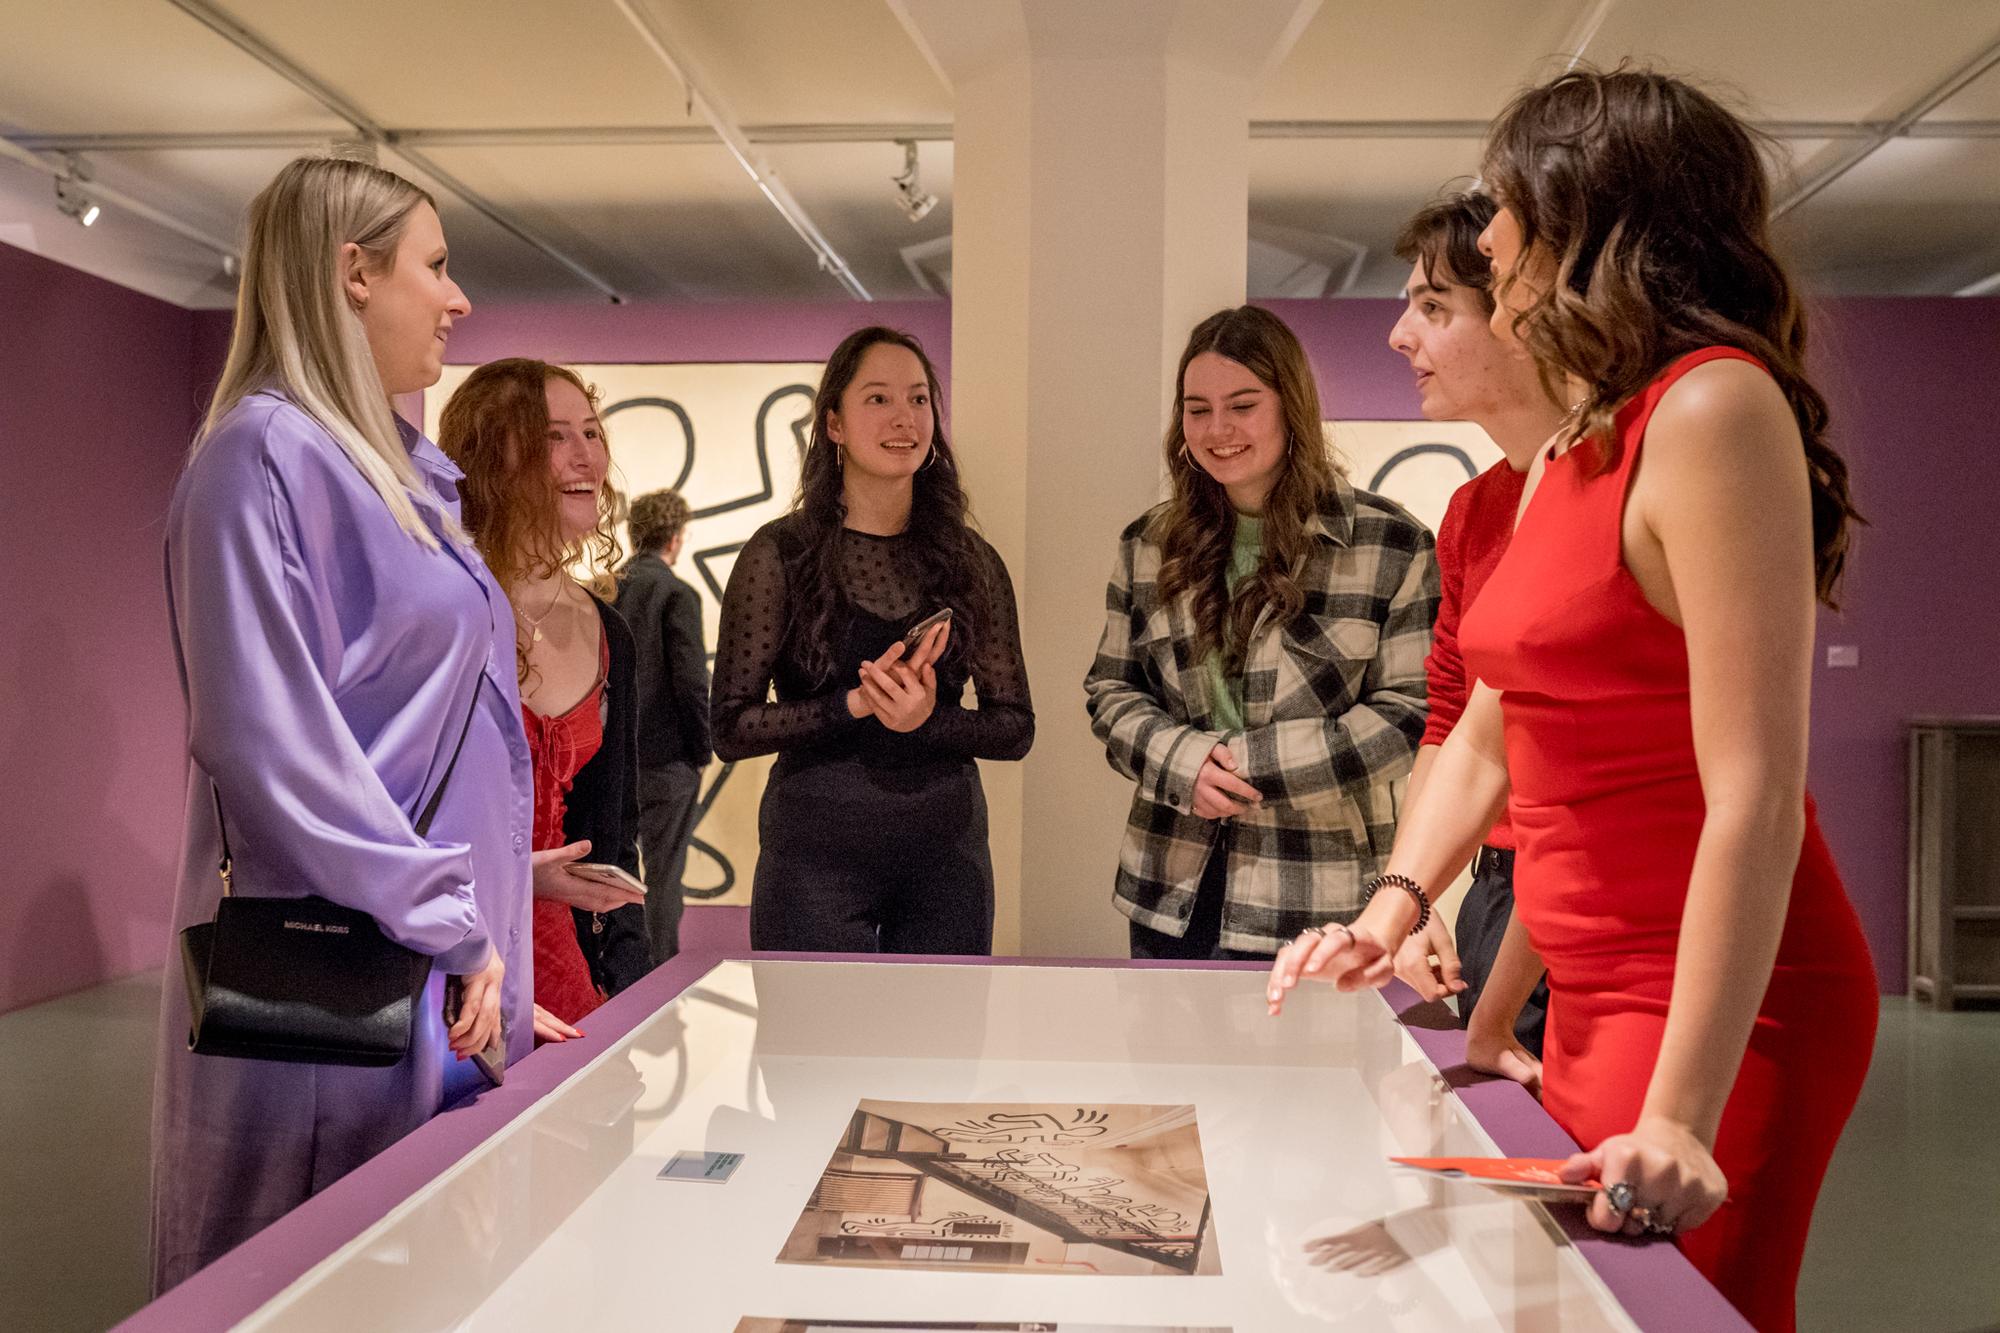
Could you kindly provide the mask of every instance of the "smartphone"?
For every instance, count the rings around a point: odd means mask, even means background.
[[[477,1069],[492,1087],[503,1086],[506,1064],[505,1027],[504,1020],[490,1044],[470,1057]],[[456,976],[447,976],[444,1000],[444,1020],[448,1028],[458,1021],[462,1004],[462,979]]]
[[[903,637],[902,641],[906,657],[915,652],[926,635],[939,624],[949,624],[953,615],[951,608],[945,607],[924,618],[911,628]]]
[[[629,889],[642,895],[648,892],[644,883],[620,867],[611,863],[572,862],[568,868],[572,873]]]

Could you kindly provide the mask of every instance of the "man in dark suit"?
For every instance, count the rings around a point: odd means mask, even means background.
[[[671,570],[681,551],[690,510],[683,496],[671,489],[642,494],[630,506],[630,533],[635,555],[619,572],[616,608],[633,630],[637,646],[639,840],[644,879],[648,889],[646,913],[653,963],[658,966],[677,954],[683,907],[681,884],[698,801],[701,775],[712,757],[709,721],[709,683],[699,594]]]

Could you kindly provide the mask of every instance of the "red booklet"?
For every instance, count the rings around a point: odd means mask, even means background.
[[[1465,1158],[1419,1158],[1391,1157],[1393,1164],[1440,1178],[1467,1181],[1520,1197],[1545,1201],[1582,1202],[1603,1188],[1600,1182],[1565,1183],[1558,1175],[1563,1159],[1469,1157]]]

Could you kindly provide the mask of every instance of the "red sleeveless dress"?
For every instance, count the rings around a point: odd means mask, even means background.
[[[1697,365],[1719,358],[1756,359],[1720,346],[1680,358],[1618,415],[1614,465],[1592,477],[1582,448],[1552,458],[1500,564],[1462,623],[1461,647],[1469,672],[1501,691],[1515,833],[1517,910],[1548,969],[1550,992],[1543,1097],[1545,1108],[1585,1149],[1636,1124],[1662,1039],[1687,893],[1705,809],[1693,748],[1686,641],[1681,630],[1651,607],[1621,557],[1621,520],[1629,482],[1651,414],[1670,384]],[[1775,969],[1721,1122],[1714,1155],[1728,1179],[1730,1202],[1677,1242],[1695,1265],[1762,1331],[1793,1329],[1795,1289],[1818,1187],[1866,1075],[1879,1007],[1868,948],[1807,798],[1806,829]]]
[[[542,851],[565,846],[566,800],[577,775],[601,747],[604,735],[603,697],[608,664],[608,644],[601,639],[600,670],[596,683],[582,699],[562,715],[544,716],[523,704],[523,720],[531,754],[534,782],[533,850]],[[575,1025],[603,1002],[579,943],[573,909],[566,904],[537,897],[533,901],[534,1002],[569,1024]]]

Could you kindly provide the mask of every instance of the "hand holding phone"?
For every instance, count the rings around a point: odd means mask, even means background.
[[[503,1086],[506,1062],[505,1027],[503,1022],[495,1024],[492,1038],[484,1048],[472,1053],[469,1058],[492,1087]],[[463,998],[463,977],[447,976],[444,998],[444,1019],[448,1029],[459,1021]]]
[[[951,608],[945,607],[925,617],[910,629],[903,637],[904,661],[912,659],[929,633],[939,625],[949,625],[953,616]]]
[[[567,869],[571,875],[585,878],[630,895],[629,899],[621,897],[612,907],[640,904],[646,900],[647,889],[643,882],[615,864],[580,861],[569,863]],[[609,908],[597,908],[589,910],[612,910]]]

